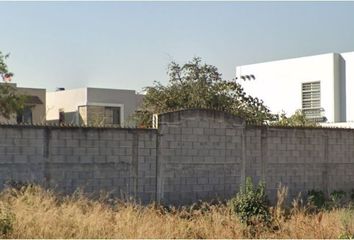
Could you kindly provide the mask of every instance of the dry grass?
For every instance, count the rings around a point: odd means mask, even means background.
[[[6,190],[0,194],[0,225],[6,225],[6,219],[10,219],[13,228],[3,237],[10,238],[245,238],[250,237],[246,227],[240,223],[235,215],[224,205],[211,205],[203,204],[197,208],[167,209],[155,205],[143,206],[131,203],[99,201],[90,200],[79,194],[66,198],[60,198],[51,192],[37,187],[29,187],[20,191],[14,190]],[[337,238],[345,233],[354,234],[354,213],[346,209],[342,209],[308,215],[303,207],[295,207],[287,218],[281,202],[273,211],[277,220],[276,227],[272,229],[257,229],[256,237],[265,238]],[[279,195],[284,197],[285,192],[279,192]]]

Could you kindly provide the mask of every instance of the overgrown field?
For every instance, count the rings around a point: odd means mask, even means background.
[[[255,222],[249,225],[240,222],[239,218],[228,204],[211,204],[202,203],[176,209],[153,205],[145,206],[127,202],[111,201],[106,199],[96,200],[91,200],[80,194],[75,194],[69,197],[58,197],[54,193],[35,186],[31,186],[18,189],[5,189],[0,196],[0,231],[3,238],[254,238],[330,238],[349,237],[354,234],[354,210],[349,207],[318,211],[310,210],[309,206],[298,201],[294,201],[292,207],[287,209],[283,208],[284,192],[280,191],[278,204],[270,210],[272,220],[270,225],[266,225],[261,222]]]

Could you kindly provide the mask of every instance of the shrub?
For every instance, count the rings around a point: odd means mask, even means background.
[[[345,233],[341,234],[340,234],[338,238],[339,239],[354,239],[354,235],[349,235]]]
[[[265,193],[265,184],[262,182],[259,183],[258,186],[254,186],[251,178],[247,178],[245,186],[241,186],[240,192],[237,193],[236,197],[232,199],[230,203],[232,211],[237,215],[242,223],[246,223],[248,225],[257,225],[258,223],[267,224],[271,223],[271,216],[269,208],[269,202]]]
[[[354,228],[353,230],[354,224],[354,210],[352,209],[342,209],[342,210],[340,213],[340,220],[342,227],[342,232],[338,238],[343,239],[354,239]]]
[[[324,207],[325,201],[325,197],[323,192],[322,191],[314,190],[309,190],[308,193],[307,202],[312,205],[319,209]]]
[[[345,202],[346,194],[346,192],[345,192],[341,190],[337,191],[333,191],[330,195],[330,203],[331,207],[336,208],[340,207],[341,205],[342,207]]]
[[[1,202],[0,209],[0,237],[5,237],[10,233],[13,231],[13,214],[10,213],[8,209],[4,207],[2,203]]]

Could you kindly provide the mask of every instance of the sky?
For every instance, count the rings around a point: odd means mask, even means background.
[[[157,81],[166,84],[168,80],[168,64],[172,61],[182,64],[197,56],[202,58],[203,62],[216,66],[226,80],[233,80],[235,73],[235,66],[332,52],[345,52],[354,51],[354,2],[0,2],[0,10],[1,14],[0,49],[3,53],[11,53],[7,63],[10,71],[15,73],[13,80],[20,87],[46,88],[50,92],[61,86],[67,89],[85,87],[93,87],[141,90]]]

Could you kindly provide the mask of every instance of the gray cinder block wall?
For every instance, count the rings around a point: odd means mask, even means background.
[[[193,202],[201,199],[205,199],[209,200],[218,198],[223,199],[232,197],[239,186],[244,176],[242,176],[245,158],[244,153],[244,145],[245,125],[244,121],[239,118],[223,112],[204,110],[188,110],[159,115],[159,119],[158,168],[158,199],[163,202],[172,203],[179,203],[183,198],[183,202]]]
[[[152,130],[136,129],[106,129],[82,128],[70,129],[57,128],[49,130],[49,154],[46,160],[47,164],[45,175],[46,181],[50,187],[56,187],[65,192],[73,192],[79,186],[88,192],[108,191],[117,196],[126,198],[131,197],[137,198],[144,202],[155,200],[156,184],[156,169],[155,165],[156,161],[156,131]]]
[[[298,128],[274,128],[247,126],[241,118],[219,111],[195,109],[162,114],[159,118],[159,129],[80,128],[70,127],[0,126],[0,184],[2,188],[7,181],[34,182],[64,193],[71,193],[78,188],[90,193],[107,191],[118,197],[127,198],[134,198],[144,203],[157,201],[168,204],[187,204],[199,200],[228,199],[236,193],[248,175],[256,181],[265,180],[271,200],[275,198],[278,183],[288,186],[290,197],[296,197],[300,191],[304,196],[309,189],[323,190],[327,195],[334,190],[349,191],[354,188],[354,129]]]
[[[289,187],[290,198],[296,197],[299,192],[305,193],[311,189],[321,190],[327,195],[336,190],[343,190],[349,193],[354,187],[354,129],[330,129],[320,128],[310,129],[288,128],[264,128],[258,129],[246,130],[260,136],[260,156],[250,159],[250,168],[252,172],[251,176],[257,176],[262,179],[267,183],[268,190],[271,197],[275,197],[277,188],[280,182]],[[249,152],[252,151],[252,146],[245,147]]]
[[[156,199],[156,130],[107,128],[68,128],[46,127],[10,126],[1,126],[0,131],[0,152],[0,183],[2,188],[7,181],[24,182],[33,182],[66,193],[71,193],[80,188],[86,192],[98,192],[103,191],[108,192],[116,196],[128,199],[133,197],[143,202],[150,202]]]

